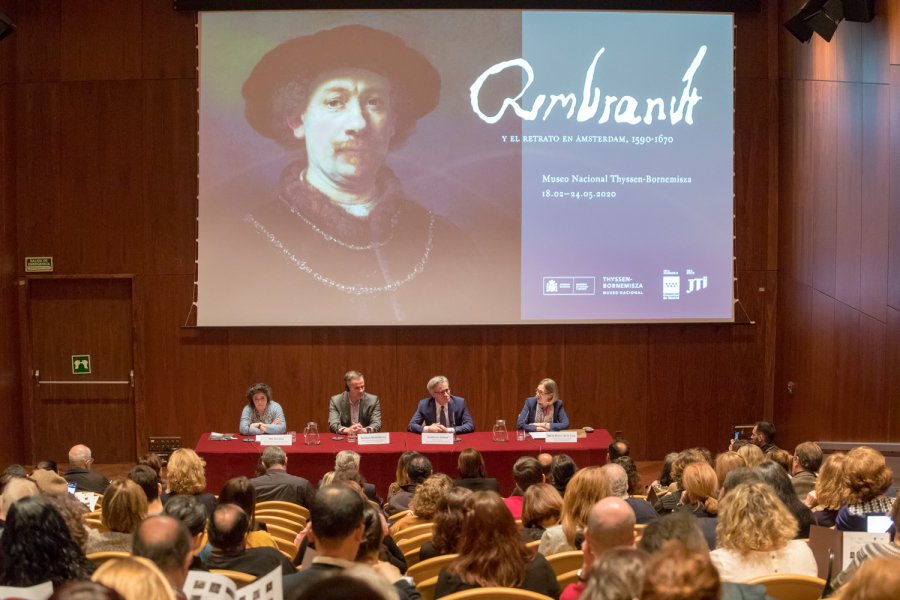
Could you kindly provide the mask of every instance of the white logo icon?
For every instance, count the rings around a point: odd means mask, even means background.
[[[707,275],[702,277],[692,278],[688,279],[688,288],[686,292],[688,294],[699,291],[708,287],[708,279]]]
[[[665,275],[663,278],[663,299],[670,300],[668,299],[677,300],[680,298],[680,276],[674,275]]]
[[[558,293],[558,282],[554,279],[550,279],[546,281],[545,290],[546,293]]]

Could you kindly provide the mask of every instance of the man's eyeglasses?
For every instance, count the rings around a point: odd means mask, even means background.
[[[451,395],[449,387],[445,389],[441,390],[435,390],[433,393],[436,395],[442,396],[447,395],[447,396]]]

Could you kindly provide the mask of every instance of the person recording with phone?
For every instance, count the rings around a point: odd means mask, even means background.
[[[475,431],[474,424],[465,403],[465,399],[451,394],[448,380],[445,376],[439,375],[434,377],[428,382],[427,388],[432,397],[420,400],[417,409],[408,426],[408,431],[420,434],[424,432],[450,433],[461,434]]]
[[[569,419],[564,409],[562,400],[557,398],[557,383],[553,380],[545,377],[538,385],[535,392],[535,396],[527,398],[517,420],[516,429],[532,432],[536,431],[540,432],[564,430],[569,428]]]
[[[272,399],[272,390],[266,383],[258,383],[251,386],[246,393],[247,403],[243,408],[240,420],[239,430],[242,435],[275,434],[284,434],[286,430],[286,422],[282,407]]]
[[[381,430],[381,410],[378,396],[365,392],[365,380],[362,373],[353,369],[344,374],[345,391],[331,397],[329,405],[329,428],[331,432],[345,435],[353,433],[357,434],[377,432]]]

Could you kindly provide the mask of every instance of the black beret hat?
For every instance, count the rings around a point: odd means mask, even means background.
[[[242,92],[245,102],[245,116],[250,125],[261,134],[277,140],[283,136],[272,116],[274,94],[290,82],[308,82],[320,73],[339,68],[361,68],[370,70],[387,78],[395,89],[402,93],[407,112],[404,117],[413,122],[432,111],[438,103],[441,83],[439,74],[430,62],[419,52],[411,48],[398,36],[362,25],[347,25],[288,40],[266,53],[257,64],[243,85]]]

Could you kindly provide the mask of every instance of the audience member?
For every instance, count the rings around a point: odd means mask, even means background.
[[[380,559],[386,551],[384,546],[385,532],[382,522],[383,517],[377,507],[372,502],[366,502],[363,511],[363,536],[356,557],[356,562],[368,566],[388,582],[394,585],[395,590],[401,599],[418,599],[420,596],[414,585],[404,578],[397,566]],[[368,575],[373,579],[374,572]]]
[[[811,550],[805,542],[796,540],[797,522],[769,485],[764,483],[748,483],[739,485],[722,498],[717,529],[717,549],[711,552],[711,557],[723,581],[743,582],[755,577],[777,573],[794,573],[812,576],[817,576],[817,566]]]
[[[523,527],[521,531],[527,541],[539,540],[547,528],[559,523],[562,511],[563,500],[558,491],[551,485],[547,483],[540,483],[529,486],[523,497],[521,518]]]
[[[823,458],[823,453],[820,447],[814,442],[808,441],[796,446],[789,471],[792,477],[791,483],[798,497],[802,502],[815,487],[818,472],[821,466]]]
[[[659,496],[654,505],[655,510],[661,514],[669,513],[675,510],[680,502],[683,491],[682,476],[685,468],[690,464],[701,462],[709,463],[708,454],[699,448],[690,448],[678,453],[673,461],[671,469],[672,483],[665,494]]]
[[[399,456],[396,470],[395,481],[390,484],[388,489],[387,496],[388,500],[395,494],[400,491],[402,487],[409,484],[407,471],[409,460],[419,453],[412,451],[405,451]]]
[[[900,595],[900,559],[885,557],[878,557],[868,561],[861,566],[856,574],[839,592],[835,598],[839,600],[896,600]]]
[[[415,453],[408,458],[406,470],[406,479],[407,483],[403,485],[393,494],[388,496],[384,509],[387,516],[409,509],[409,504],[416,490],[426,479],[432,475],[432,467],[431,463],[427,457],[419,453]]]
[[[33,480],[23,476],[11,476],[4,487],[0,499],[0,535],[1,537],[5,529],[5,523],[9,509],[15,502],[23,498],[31,496],[36,496],[40,493],[37,485]]]
[[[161,502],[160,495],[162,491],[162,486],[157,472],[147,465],[138,464],[131,469],[128,477],[140,487],[146,496],[148,505],[147,510],[147,515],[154,515],[161,514],[163,510],[163,503]]]
[[[371,569],[364,565],[352,565],[339,571],[338,573],[316,580],[293,600],[343,600],[359,598],[369,600],[397,600],[398,596],[397,591],[385,578],[373,577]],[[407,597],[412,598],[419,598],[418,592],[414,591]]]
[[[626,473],[628,484],[627,492],[629,496],[645,496],[645,489],[642,483],[641,476],[633,459],[629,456],[622,456],[613,460],[612,462],[622,467]]]
[[[57,462],[53,460],[47,459],[36,462],[35,469],[45,470],[50,471],[54,473],[59,473]]]
[[[844,464],[848,455],[838,452],[830,455],[823,463],[813,489],[804,500],[804,504],[811,508],[814,524],[826,527],[834,527],[838,512],[842,506],[846,504],[850,494],[844,476]]]
[[[691,464],[686,467],[682,476],[682,483],[684,490],[682,497],[682,505],[675,510],[688,512],[695,516],[707,542],[709,549],[714,549],[716,545],[716,530],[718,510],[718,479],[714,469],[706,463],[701,462]]]
[[[759,447],[764,454],[778,448],[774,443],[776,431],[775,425],[767,421],[757,421],[753,428],[750,438],[751,443]]]
[[[650,557],[646,567],[646,577],[641,600],[719,600],[721,585],[718,573],[710,560],[710,556],[701,552],[691,552],[682,544],[676,541],[669,541],[664,544],[661,550]]]
[[[287,474],[288,457],[284,450],[277,446],[269,446],[262,453],[261,462],[265,469],[265,473],[250,480],[256,491],[258,502],[275,500],[291,502],[308,508],[316,491],[306,478]]]
[[[176,596],[162,572],[149,559],[133,556],[109,559],[102,564],[92,576],[92,581],[106,585],[120,593],[125,600],[175,600]]]
[[[175,596],[180,598],[184,597],[183,586],[193,559],[191,537],[187,527],[180,521],[167,515],[149,516],[139,525],[134,534],[132,556],[147,558],[157,566],[168,582]]]
[[[646,575],[646,563],[649,557],[643,551],[629,547],[621,547],[608,550],[600,556],[591,570],[584,588],[580,595],[567,595],[565,590],[560,600],[574,600],[579,597],[583,600],[633,600],[641,597]]]
[[[797,521],[798,528],[797,537],[805,539],[809,537],[809,532],[812,521],[812,515],[810,509],[797,498],[789,477],[782,467],[770,461],[766,461],[756,468],[765,482],[771,486],[777,495]]]
[[[360,471],[361,456],[353,450],[342,450],[336,454],[334,471],[336,476],[339,474],[350,474],[349,478],[344,477],[340,478],[345,480],[350,479],[357,479],[364,491],[368,499],[381,504],[382,500],[377,493],[376,487],[373,483],[366,482]]]
[[[138,465],[144,465],[150,467],[156,474],[161,487],[160,488],[160,498],[161,504],[165,505],[167,498],[167,496],[164,491],[165,486],[162,471],[164,464],[162,459],[156,452],[149,452],[139,458],[137,462]]]
[[[648,487],[648,502],[655,504],[660,498],[677,489],[672,478],[672,467],[676,458],[678,457],[678,453],[672,452],[666,455],[664,459],[659,478],[651,483]]]
[[[101,532],[91,530],[85,552],[90,553],[102,551],[119,551],[130,552],[132,545],[132,536],[134,531],[140,523],[147,515],[147,499],[142,489],[133,481],[129,479],[120,479],[114,481],[110,484],[104,497],[102,510],[100,515],[102,525],[108,530]]]
[[[420,547],[419,560],[423,561],[440,555],[456,553],[462,528],[464,502],[472,492],[468,488],[454,487],[439,499],[437,506],[437,511],[434,516],[433,536]],[[539,484],[539,486],[532,486],[526,494],[526,500],[533,489],[546,484]]]
[[[43,497],[50,501],[62,517],[66,524],[73,542],[84,551],[86,551],[89,533],[94,530],[87,527],[84,520],[84,516],[87,511],[87,507],[72,494],[63,493],[61,494],[44,494]]]
[[[619,437],[609,444],[607,454],[607,463],[613,462],[620,457],[630,456],[630,443],[624,438]]]
[[[876,557],[884,557],[900,559],[900,537],[896,533],[900,527],[900,500],[895,499],[891,513],[894,533],[892,542],[876,542],[867,544],[855,552],[849,565],[845,565],[843,570],[832,581],[832,588],[838,588],[845,584],[860,567],[862,563]]]
[[[88,579],[95,568],[72,538],[64,519],[49,500],[40,496],[28,496],[13,503],[8,511],[4,534],[0,538],[0,586],[28,587],[50,580],[55,587],[69,580]]]
[[[249,518],[249,530],[246,537],[245,544],[246,548],[269,547],[277,549],[277,545],[271,535],[256,521],[255,512],[257,499],[256,490],[248,478],[241,476],[229,480],[219,492],[218,503],[223,504],[227,503],[234,504],[242,508]]]
[[[884,456],[878,451],[866,446],[860,446],[849,451],[843,467],[848,496],[836,516],[835,523],[838,530],[847,531],[866,531],[866,517],[870,515],[889,515],[894,500],[884,494],[892,483],[892,471],[886,466]]]
[[[741,467],[746,467],[746,460],[736,452],[732,451],[719,453],[715,460],[715,468],[719,489],[723,487],[725,478],[731,470]]]
[[[310,527],[306,537],[315,544],[317,555],[310,565],[293,574],[284,577],[284,595],[286,600],[297,597],[308,587],[318,580],[338,572],[352,565],[356,558],[364,535],[364,513],[366,502],[361,495],[346,485],[334,484],[318,489],[310,506]]]
[[[641,524],[645,524],[658,518],[658,516],[652,505],[642,498],[635,498],[629,497],[628,490],[628,477],[626,471],[617,463],[606,464],[602,467],[603,473],[609,483],[611,490],[613,496],[623,499],[633,510],[637,523]]]
[[[551,479],[551,470],[553,455],[549,453],[544,452],[539,454],[537,458],[541,466],[543,477],[544,483],[550,483]]]
[[[90,466],[94,462],[90,448],[81,444],[72,447],[69,451],[68,456],[69,468],[64,475],[67,482],[76,484],[76,490],[105,494],[109,480],[101,474],[90,470]]]
[[[475,492],[465,500],[465,513],[457,558],[448,564],[439,574],[434,597],[439,598],[462,590],[480,587],[515,587],[558,598],[560,590],[555,573],[543,555],[527,548],[514,520],[499,495],[493,492]]]
[[[578,576],[580,581],[569,585],[562,595],[562,600],[574,600],[580,597],[585,588],[585,583],[599,557],[609,550],[619,547],[633,547],[635,540],[635,519],[633,511],[621,498],[610,496],[599,501],[590,509],[587,526],[587,531],[582,545],[583,561]]]
[[[612,495],[611,488],[600,467],[592,466],[579,470],[571,480],[569,486],[569,493],[563,498],[563,507],[560,524],[549,527],[542,535],[538,550],[544,556],[560,552],[580,549],[583,538],[583,530],[587,525],[587,521],[591,508],[602,499]]]
[[[31,477],[37,485],[40,491],[47,494],[66,494],[68,491],[68,485],[66,480],[55,471],[37,468],[32,471]]]
[[[48,600],[124,600],[123,596],[116,591],[103,584],[86,580],[74,580],[65,583],[55,589],[54,593],[50,596]]]
[[[780,448],[776,448],[765,453],[766,459],[778,465],[789,475],[791,471],[792,455],[786,450]]]
[[[190,565],[190,570],[206,570],[201,560],[197,555],[205,541],[205,535],[208,520],[205,507],[192,496],[176,496],[166,504],[164,514],[170,516],[183,523],[191,536],[191,545],[192,561]]]
[[[460,454],[458,460],[458,468],[459,478],[453,481],[455,486],[464,487],[473,491],[494,491],[500,493],[499,484],[496,478],[491,478],[487,476],[486,465],[483,457],[479,451],[473,448],[466,448]]]
[[[543,477],[539,462],[536,458],[529,456],[522,456],[515,461],[513,468],[513,476],[516,486],[511,495],[503,500],[515,519],[520,519],[522,515],[522,506],[524,494],[531,485],[542,483]]]
[[[739,467],[729,472],[724,481],[719,496],[720,503],[722,498],[739,485],[745,483],[764,483],[763,479],[761,475],[757,470],[744,467]]]
[[[757,446],[753,444],[748,444],[739,448],[737,452],[745,461],[747,468],[754,468],[766,460],[764,452]]]
[[[168,483],[168,502],[173,496],[180,495],[194,496],[205,508],[209,517],[215,508],[216,502],[215,497],[210,493],[205,491],[206,486],[205,463],[193,449],[187,448],[177,448],[170,456],[167,467]]]
[[[453,486],[452,482],[449,477],[441,473],[435,473],[421,484],[416,490],[409,504],[409,513],[398,520],[391,525],[391,533],[397,533],[411,526],[432,522],[437,509],[438,502]]]
[[[209,569],[222,569],[239,571],[259,577],[267,574],[280,565],[285,574],[294,573],[296,569],[289,559],[277,549],[270,547],[246,548],[245,539],[249,529],[250,519],[244,510],[234,504],[218,504],[208,522],[208,537],[212,550],[204,565]]]
[[[564,497],[568,485],[578,468],[574,460],[568,454],[560,454],[553,457],[550,472],[550,481],[561,495]]]

